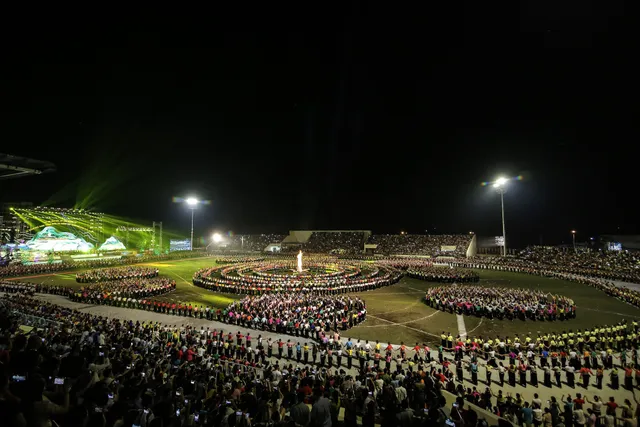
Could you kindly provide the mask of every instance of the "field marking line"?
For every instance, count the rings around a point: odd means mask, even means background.
[[[424,334],[438,338],[438,335],[432,334],[428,332],[402,324],[397,323],[389,321],[385,319],[379,318],[373,315],[367,315],[370,317],[387,322],[391,325],[396,326],[404,327],[405,328],[419,332]],[[386,326],[384,325],[376,325],[379,326]],[[433,314],[437,314],[439,312],[437,312]]]
[[[413,287],[404,287],[407,289],[413,290],[413,291],[421,293],[425,293],[426,295],[426,291],[425,290],[421,290]]]
[[[178,274],[172,271],[171,272],[171,268],[167,268],[168,272],[176,276],[185,282],[187,285],[194,286],[191,282],[188,281],[184,278]]]
[[[36,278],[54,276],[56,276],[60,273],[47,273],[45,274],[36,275],[28,276],[22,276],[14,277],[3,279],[4,280],[10,281],[23,279]]]
[[[437,311],[421,318],[411,320],[404,322],[393,322],[375,315],[367,314],[367,316],[381,320],[397,326],[404,326],[407,324],[412,323],[426,319],[431,317],[439,313],[441,311]],[[361,327],[371,327],[369,328],[385,326],[387,325],[374,325],[366,326],[367,325]]]
[[[636,315],[632,315],[615,312],[591,308],[587,308],[582,307],[578,308],[581,310],[585,310],[598,312],[608,314],[612,314],[625,317],[640,318],[640,316]]]
[[[386,314],[393,313],[406,310],[413,307],[422,301],[419,300],[403,308],[386,312],[381,313],[377,313],[378,316]]]
[[[459,314],[456,314],[458,329],[459,336],[464,340],[467,336],[467,333],[463,315]]]
[[[469,334],[473,333],[476,330],[482,325],[484,317],[482,317],[481,316],[480,321],[477,326],[467,333]]]

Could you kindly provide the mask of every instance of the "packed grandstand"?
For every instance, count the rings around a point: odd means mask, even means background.
[[[357,255],[369,252],[382,255],[418,255],[434,257],[440,256],[461,257],[466,256],[474,236],[469,234],[457,235],[413,235],[409,234],[395,235],[374,235],[369,231],[360,230],[346,231],[291,231],[289,235],[266,234],[256,235],[237,235],[221,238],[220,242],[212,245],[212,249],[220,249],[249,252],[253,251],[257,252],[270,251],[275,247],[279,251],[294,251],[301,250],[305,252],[341,255]]]

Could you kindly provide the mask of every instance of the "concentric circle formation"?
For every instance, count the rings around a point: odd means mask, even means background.
[[[559,320],[565,320],[576,316],[576,306],[573,300],[564,296],[532,290],[501,288],[493,288],[478,286],[456,285],[448,285],[430,288],[426,293],[425,302],[434,308],[454,313],[501,319],[542,320],[550,321]]]
[[[255,295],[274,292],[309,292],[332,293],[358,292],[377,288],[395,283],[400,279],[402,273],[394,268],[374,265],[355,261],[345,261],[323,257],[309,260],[303,264],[303,271],[298,272],[296,261],[289,259],[278,260],[237,262],[233,264],[202,269],[194,274],[193,283],[198,286],[219,292]]]

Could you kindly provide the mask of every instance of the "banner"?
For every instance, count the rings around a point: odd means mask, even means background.
[[[442,245],[441,248],[441,252],[453,252],[456,250],[457,246],[446,245]]]

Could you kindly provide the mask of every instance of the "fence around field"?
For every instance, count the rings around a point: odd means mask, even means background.
[[[36,328],[48,328],[53,326],[59,328],[61,328],[63,324],[60,322],[44,318],[23,313],[16,310],[12,310],[12,315],[20,319],[20,323],[27,326],[32,326]]]

